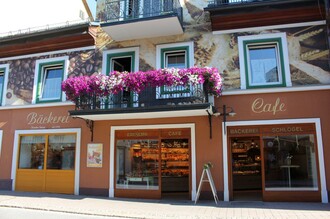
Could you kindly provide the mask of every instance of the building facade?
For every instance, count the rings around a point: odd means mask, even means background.
[[[36,35],[22,35],[17,38],[3,38],[0,50],[0,69],[2,85],[0,122],[1,126],[0,189],[23,191],[35,191],[115,197],[138,197],[151,198],[182,197],[195,201],[201,176],[206,163],[212,163],[211,171],[217,195],[221,200],[308,201],[328,203],[330,176],[330,162],[326,158],[330,151],[327,132],[330,128],[330,80],[327,11],[326,2],[305,0],[287,1],[237,1],[153,1],[99,0],[97,10],[98,27],[80,25]],[[68,78],[101,74],[107,75],[111,72],[144,72],[162,68],[173,68],[187,69],[194,66],[208,66],[217,68],[223,79],[222,97],[209,97],[202,85],[149,87],[140,93],[125,90],[102,99],[92,96],[70,103],[61,89],[61,82]],[[200,198],[212,198],[212,191],[208,185],[203,185]]]

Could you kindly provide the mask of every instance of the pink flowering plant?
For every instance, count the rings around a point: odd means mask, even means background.
[[[187,86],[190,84],[195,85],[200,84],[204,84],[204,91],[215,96],[220,96],[222,91],[222,79],[217,69],[209,67],[191,67],[193,68],[181,69],[175,69],[175,68],[146,71],[130,72],[124,72],[112,71],[108,76],[101,74],[89,76],[78,76],[69,78],[62,82],[62,89],[66,94],[67,99],[74,102],[83,96],[93,95],[100,98],[106,97],[110,94],[116,94],[123,90],[130,90],[139,93],[147,87],[149,86],[153,87],[168,86]]]

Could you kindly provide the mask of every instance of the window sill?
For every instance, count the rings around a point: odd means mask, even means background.
[[[324,90],[330,90],[330,85],[303,85],[305,86],[285,87],[269,88],[265,88],[245,89],[225,90],[223,91],[222,96],[231,95],[242,95],[257,94],[272,93],[291,92],[311,91]]]
[[[20,105],[10,105],[0,106],[0,110],[18,109],[38,108],[45,107],[51,107],[68,106],[74,106],[74,103],[73,103],[69,101],[65,101],[65,102],[41,103],[36,104]]]

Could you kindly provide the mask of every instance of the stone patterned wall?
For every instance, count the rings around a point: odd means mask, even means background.
[[[15,59],[7,61],[0,61],[0,64],[9,64],[9,70],[7,90],[5,91],[6,95],[6,105],[20,105],[31,104],[33,92],[34,81],[36,60],[65,56],[69,56],[68,77],[80,75],[90,75],[101,72],[102,55],[94,50],[89,51],[77,51],[73,52],[61,53],[49,55],[33,56],[25,58]]]

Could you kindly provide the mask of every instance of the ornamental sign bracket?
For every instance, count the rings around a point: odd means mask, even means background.
[[[93,142],[93,138],[94,126],[94,121],[92,120],[86,119],[79,117],[73,117],[75,120],[76,118],[84,120],[86,123],[86,125],[89,129],[91,133],[91,142]]]

